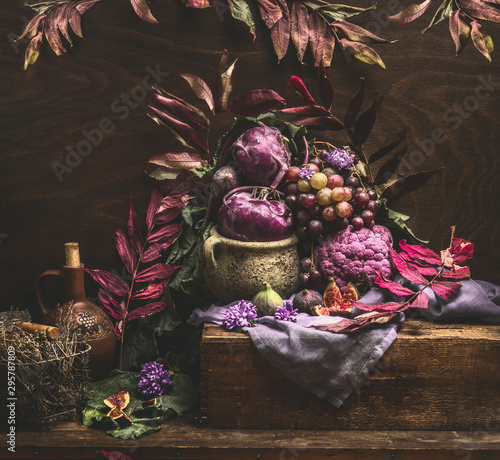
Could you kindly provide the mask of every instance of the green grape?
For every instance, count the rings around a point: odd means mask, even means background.
[[[314,174],[313,175],[310,180],[310,183],[312,187],[318,190],[322,189],[322,188],[326,187],[328,180],[327,176],[324,174],[320,172]]]
[[[301,179],[297,182],[297,186],[300,192],[306,193],[310,191],[312,187],[310,182],[309,180]]]

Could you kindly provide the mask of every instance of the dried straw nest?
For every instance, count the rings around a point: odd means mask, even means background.
[[[27,333],[17,326],[7,316],[0,330],[0,373],[7,376],[7,381],[0,389],[2,411],[6,409],[6,402],[15,402],[16,426],[39,425],[54,421],[73,417],[84,402],[90,392],[88,363],[90,346],[84,342],[78,342],[76,336],[70,334],[67,322],[62,318],[59,337],[51,342],[44,333]],[[16,317],[20,312],[11,310],[12,318]],[[15,385],[9,382],[14,380],[13,373],[15,377]]]

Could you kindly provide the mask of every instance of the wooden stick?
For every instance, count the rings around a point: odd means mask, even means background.
[[[19,321],[14,323],[23,330],[30,333],[40,332],[44,332],[49,340],[54,340],[58,338],[59,334],[59,328],[55,327],[27,322],[23,322]]]

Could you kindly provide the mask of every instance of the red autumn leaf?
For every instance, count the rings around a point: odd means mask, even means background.
[[[279,94],[272,90],[264,89],[259,89],[251,91],[239,95],[234,99],[229,109],[233,114],[238,115],[251,117],[268,112],[280,105],[285,105],[286,101]]]
[[[116,295],[123,296],[127,294],[129,289],[128,285],[120,278],[116,275],[107,271],[98,269],[94,270],[84,268],[85,272],[89,274],[100,286],[107,290]]]
[[[182,225],[180,224],[168,224],[170,225],[165,225],[151,232],[147,238],[147,242],[151,244],[152,243],[161,242],[161,241],[170,237],[175,236],[181,231]]]
[[[310,105],[308,106],[295,107],[276,111],[274,113],[284,120],[293,124],[307,126],[316,129],[321,129],[343,130],[343,123],[331,115],[329,111],[320,106],[316,105],[314,106]]]
[[[56,55],[59,56],[67,52],[62,42],[57,25],[56,18],[57,20],[57,9],[52,9],[48,14],[46,19],[44,23],[43,31],[48,43]]]
[[[161,256],[161,252],[169,248],[176,237],[175,235],[161,242],[152,244],[145,250],[140,262],[147,263],[151,262],[157,259]]]
[[[470,278],[470,271],[469,267],[461,267],[448,271],[445,272],[443,271],[440,276],[441,279],[459,279]]]
[[[130,240],[126,234],[120,229],[115,232],[114,237],[115,245],[118,253],[127,270],[130,274],[134,273],[137,262],[137,254],[131,244]]]
[[[309,41],[315,62],[314,64],[317,68],[321,63],[326,67],[330,66],[333,57],[333,53],[336,41],[336,37],[332,28],[323,20],[321,16],[313,12],[310,16],[309,23]]]
[[[357,117],[362,105],[364,99],[365,91],[365,80],[361,76],[361,84],[360,88],[356,94],[352,97],[349,103],[346,113],[344,117],[344,125],[346,129],[350,129],[353,125]]]
[[[483,31],[480,23],[474,20],[470,23],[472,27],[471,32],[473,43],[477,50],[483,54],[491,63],[491,54],[494,49],[493,41],[490,35]]]
[[[157,279],[167,280],[171,277],[174,272],[180,268],[180,266],[166,265],[168,264],[159,263],[145,269],[136,275],[135,281],[140,282],[148,282]]]
[[[427,284],[427,280],[414,268],[408,265],[408,263],[398,254],[391,248],[389,248],[392,260],[398,270],[402,276],[412,282],[423,284]]]
[[[130,198],[130,205],[129,216],[127,222],[127,231],[130,241],[131,245],[138,254],[142,251],[143,239],[141,234],[139,222],[137,214],[133,205],[132,198]]]
[[[376,311],[380,312],[385,311],[390,312],[394,311],[398,311],[404,304],[404,302],[388,302],[377,304],[366,304],[359,302],[354,302],[354,306],[362,310],[369,311]],[[414,294],[413,290],[411,294]]]
[[[354,332],[372,325],[373,324],[386,324],[398,314],[397,312],[377,311],[371,311],[369,312],[358,316],[352,319],[344,319],[336,323],[332,324],[312,326],[316,329],[334,333],[345,333]]]
[[[452,281],[434,281],[431,286],[434,292],[442,297],[448,301],[452,299],[458,292],[462,286],[460,283]]]
[[[456,9],[451,15],[449,19],[449,27],[450,33],[455,44],[456,50],[456,56],[463,50],[467,43],[470,37],[471,33],[471,29],[470,25],[466,22],[466,17],[460,9]]]
[[[156,186],[151,193],[150,201],[148,206],[146,218],[146,222],[148,230],[152,229],[153,224],[153,220],[157,210],[162,200],[162,194]]]
[[[38,14],[32,18],[25,27],[22,34],[14,41],[19,42],[26,38],[27,39],[31,39],[35,37],[38,33],[38,28],[42,20],[46,18],[46,14]]]
[[[204,131],[208,130],[210,124],[209,120],[198,112],[192,109],[178,100],[166,97],[160,94],[153,94],[152,99],[156,102],[167,108],[175,117],[195,128],[198,127]]]
[[[357,42],[349,40],[342,38],[339,42],[345,51],[352,54],[355,58],[361,61],[371,65],[376,64],[385,69],[385,65],[383,61],[377,52],[370,47],[362,43]]]
[[[144,288],[138,291],[134,292],[131,298],[134,299],[151,299],[156,298],[162,295],[167,285],[167,281],[163,281],[155,284],[151,284]]]
[[[318,106],[318,105],[307,89],[305,85],[299,77],[293,76],[288,80],[288,86],[292,86],[303,98],[305,103],[311,105]]]
[[[277,0],[257,0],[259,11],[262,19],[266,25],[269,29],[281,18],[283,14]]]
[[[454,260],[455,264],[460,264],[472,258],[473,256],[474,243],[471,242],[464,239],[457,238],[453,238],[451,247],[450,251]]]
[[[291,37],[297,51],[297,55],[300,62],[303,63],[303,58],[309,39],[309,28],[308,24],[309,18],[309,14],[307,9],[301,2],[294,1],[291,10]]]
[[[58,8],[57,15],[55,21],[59,30],[62,35],[68,42],[72,47],[72,40],[69,32],[69,28],[68,13],[72,7],[72,3],[68,3],[63,5]]]
[[[210,89],[204,80],[199,77],[195,75],[187,74],[181,74],[179,75],[187,81],[198,98],[205,101],[213,114],[215,114],[215,103],[213,95]]]
[[[420,309],[427,309],[428,307],[428,297],[426,293],[422,292],[420,292],[417,297],[413,300],[409,306],[409,308]]]
[[[111,452],[100,450],[102,451],[98,451],[103,454],[108,460],[133,460],[132,458],[118,451],[111,451]]]
[[[81,15],[77,9],[75,3],[71,4],[71,8],[68,13],[68,21],[70,26],[73,31],[78,37],[83,38],[83,34],[81,26]]]
[[[202,9],[206,8],[211,7],[210,2],[209,0],[187,0],[186,5],[188,7]]]
[[[161,311],[169,305],[164,302],[154,302],[141,306],[140,306],[129,312],[126,318],[127,322],[136,319],[148,316],[157,313]]]
[[[143,20],[152,23],[160,23],[152,14],[147,0],[130,0],[133,8],[138,16]]]
[[[414,295],[415,293],[414,291],[406,287],[405,287],[398,283],[384,279],[382,275],[378,272],[375,280],[375,284],[384,289],[387,289],[398,296],[403,296]]]
[[[386,188],[381,195],[380,198],[387,198],[388,202],[393,202],[405,195],[418,189],[427,183],[432,176],[443,168],[442,167],[433,170],[423,171],[410,174],[394,182]]]
[[[334,90],[332,85],[326,74],[326,70],[324,64],[321,62],[318,71],[318,84],[321,98],[323,106],[325,109],[329,110],[333,103],[334,95]]]
[[[414,268],[421,274],[425,276],[434,276],[438,273],[435,267],[427,264],[427,263],[418,260],[412,259],[406,252],[402,252],[398,254],[406,261],[409,266]]]
[[[86,0],[88,1],[83,1],[77,4],[76,7],[80,14],[84,15],[83,14],[96,4],[102,1],[103,0]]]
[[[208,142],[206,138],[196,130],[187,124],[180,121],[152,106],[148,107],[155,112],[161,122],[176,135],[177,139],[187,146],[198,149],[203,153],[208,153]]]
[[[160,225],[166,224],[170,222],[176,218],[180,215],[185,206],[185,205],[181,203],[180,204],[176,204],[169,207],[165,206],[167,205],[162,205],[159,209],[155,217],[154,222],[155,224]]]
[[[120,304],[106,291],[102,289],[99,289],[98,296],[98,300],[100,304],[106,309],[110,316],[117,320],[123,319],[124,310]]]
[[[287,51],[290,39],[290,15],[287,4],[285,0],[278,0],[278,2],[282,11],[282,17],[270,28],[271,36],[275,52],[278,58],[278,63],[284,57]]]
[[[408,244],[404,239],[399,243],[402,250],[406,252],[411,258],[423,260],[431,264],[437,265],[441,265],[441,257],[437,253],[430,249],[424,246],[420,245],[416,245]]]
[[[397,15],[389,16],[387,19],[393,22],[404,24],[413,21],[422,15],[427,9],[431,5],[431,0],[426,0],[420,4],[412,4],[401,11]]]

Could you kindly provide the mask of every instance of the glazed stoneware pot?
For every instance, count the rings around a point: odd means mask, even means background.
[[[246,242],[223,237],[214,226],[204,246],[204,257],[205,261],[204,278],[207,288],[218,301],[227,302],[243,299],[251,300],[262,288],[262,282],[268,282],[277,293],[283,298],[287,298],[298,288],[299,260],[297,246],[298,238],[294,235],[282,240],[269,242]]]

